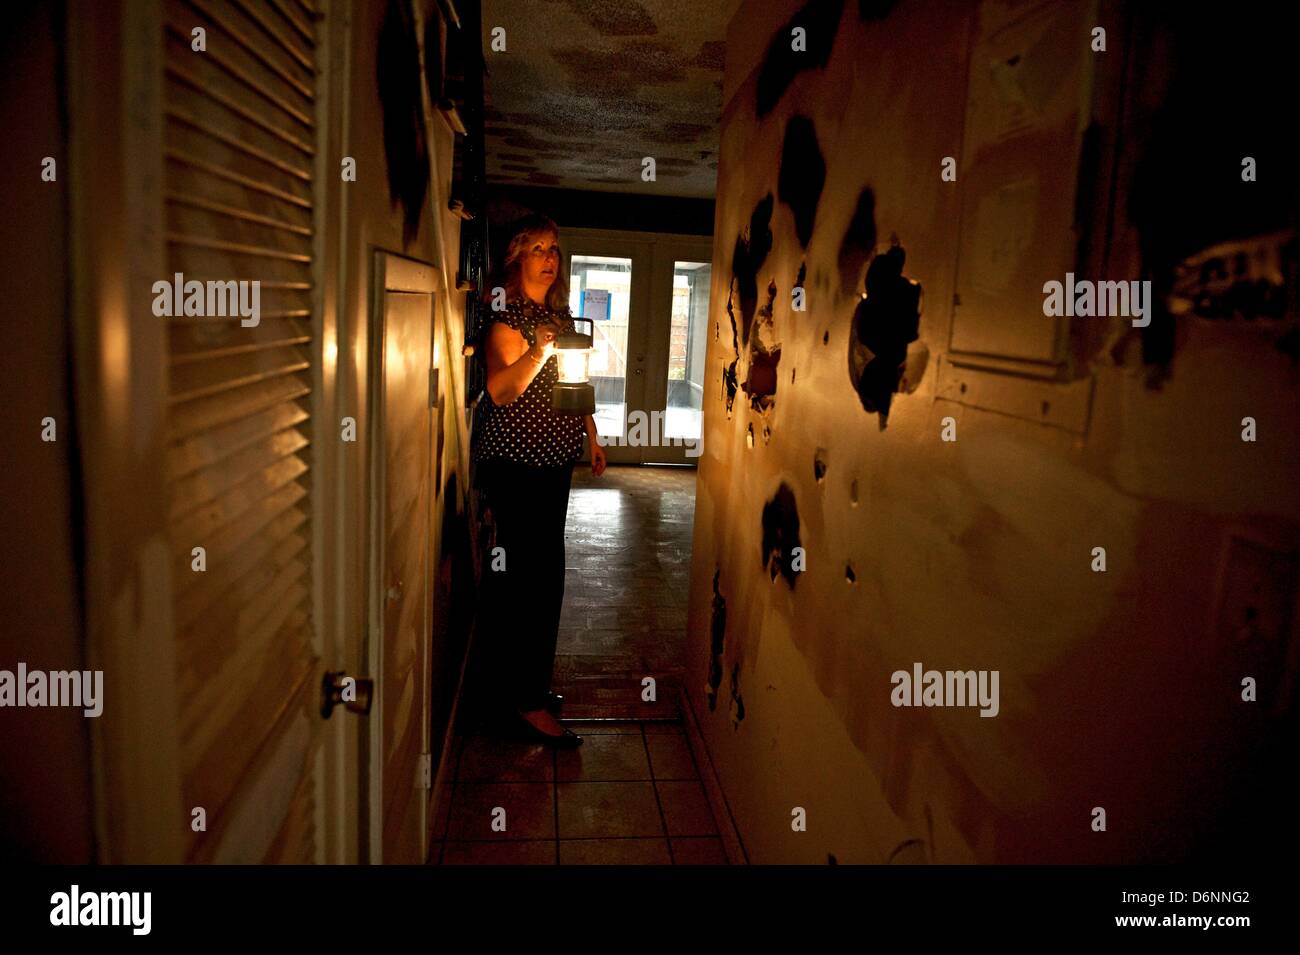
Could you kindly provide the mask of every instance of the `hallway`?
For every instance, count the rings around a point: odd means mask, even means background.
[[[438,808],[430,863],[454,864],[726,864],[726,858],[682,721],[679,688],[684,662],[695,478],[694,469],[613,467],[596,479],[586,465],[575,469],[566,532],[566,591],[553,688],[566,697],[562,719],[585,739],[578,750],[554,751],[540,744],[509,740],[485,729],[469,716],[456,740],[449,775],[455,786]],[[641,700],[643,675],[656,678],[656,702]],[[493,831],[493,811],[504,808],[506,831]]]
[[[1226,863],[1300,846],[1288,757],[1300,747],[1300,188],[1277,94],[1297,86],[1285,19],[1260,9],[1207,19],[1191,8],[1116,0],[857,0],[238,0],[36,0],[18,5],[4,36],[0,110],[18,170],[6,193],[9,423],[0,530],[7,577],[0,602],[0,861],[73,864],[393,866],[576,862],[806,866]]]

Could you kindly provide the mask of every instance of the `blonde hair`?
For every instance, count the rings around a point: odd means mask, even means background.
[[[558,247],[559,239],[559,227],[551,218],[539,213],[533,213],[522,218],[516,224],[516,231],[507,248],[502,269],[507,301],[525,296],[522,284],[522,260],[537,236],[554,235]],[[546,306],[554,311],[567,312],[569,305],[569,292],[563,253],[561,249],[554,280],[547,291],[545,301]]]

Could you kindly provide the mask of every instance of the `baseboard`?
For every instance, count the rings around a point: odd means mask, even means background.
[[[749,865],[749,859],[706,744],[701,730],[697,722],[694,701],[684,682],[680,687],[681,698],[684,704],[683,723],[689,745],[692,751],[711,810],[718,825],[720,839],[729,864],[736,865]]]

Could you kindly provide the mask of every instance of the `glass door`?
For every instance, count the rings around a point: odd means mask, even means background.
[[[644,365],[644,320],[650,247],[630,234],[561,229],[561,245],[568,261],[569,301],[571,314],[592,319],[594,352],[589,367],[590,379],[596,394],[596,425],[609,463],[639,463],[639,450],[627,442],[629,409],[636,409],[643,403]]]
[[[712,239],[702,237],[656,236],[652,259],[650,310],[647,325],[647,385],[642,403],[651,440],[641,443],[641,463],[695,464],[702,452],[702,399],[706,374],[705,359],[710,310]]]
[[[594,352],[590,365],[591,382],[596,392],[596,425],[609,462],[694,464],[701,453],[701,415],[711,278],[711,239],[650,233],[627,233],[572,229],[562,230],[561,243],[568,261],[570,308],[573,315],[592,318]]]

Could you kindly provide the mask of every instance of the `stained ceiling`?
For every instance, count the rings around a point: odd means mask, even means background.
[[[488,182],[600,191],[712,198],[715,192],[726,26],[737,0],[483,0],[484,53],[487,63],[485,131]],[[643,157],[654,157],[656,182],[642,179]],[[493,51],[494,29],[504,28],[505,51]]]

